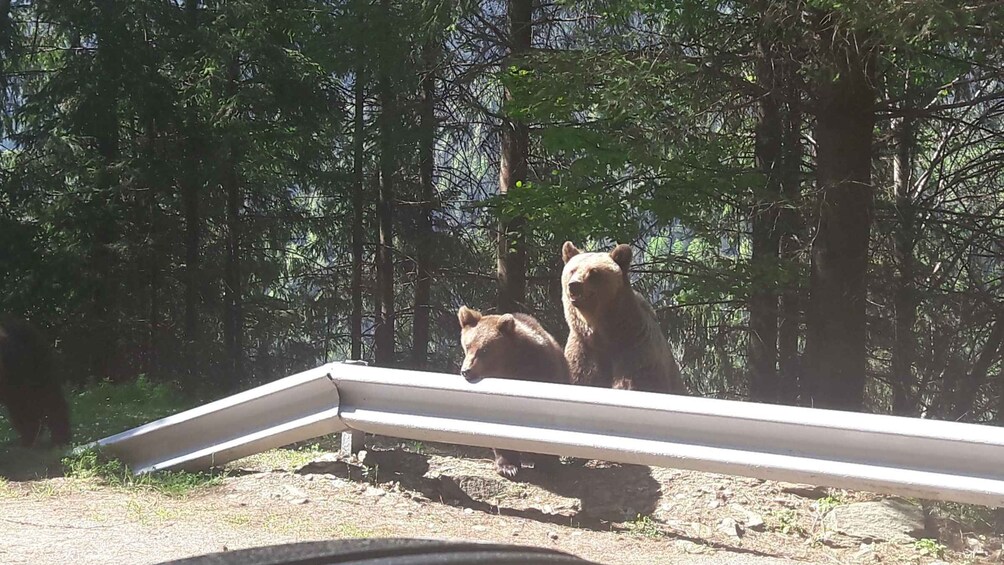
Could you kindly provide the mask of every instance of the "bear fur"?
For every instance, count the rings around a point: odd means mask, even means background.
[[[627,245],[618,245],[610,252],[581,252],[570,241],[563,244],[562,300],[566,319],[570,331],[565,350],[573,384],[654,392],[685,394],[686,389],[672,351],[661,330],[654,310],[641,294],[632,289],[629,274],[633,250]]]
[[[523,314],[484,315],[463,305],[458,312],[461,331],[461,342],[465,352],[461,373],[466,380],[474,382],[486,377],[491,377],[566,384],[570,382],[568,366],[560,344],[531,316]],[[514,478],[521,468],[522,456],[519,452],[504,450],[494,450],[496,471],[504,477]]]
[[[43,428],[48,428],[53,445],[67,445],[71,439],[69,409],[53,366],[52,351],[50,345],[38,330],[23,320],[7,318],[0,321],[0,404],[6,407],[10,423],[19,436],[20,442],[25,447],[32,447],[40,436]]]

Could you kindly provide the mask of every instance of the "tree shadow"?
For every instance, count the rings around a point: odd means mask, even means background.
[[[362,462],[340,458],[311,462],[296,471],[301,474],[325,474],[356,482],[375,485],[397,482],[404,489],[420,493],[429,500],[460,505],[488,513],[527,518],[535,521],[605,531],[625,529],[616,524],[653,513],[661,495],[661,485],[652,477],[648,466],[603,464],[579,466],[562,464],[555,461],[522,470],[516,482],[491,474],[443,474],[428,476],[430,454],[407,451],[398,447],[387,448],[371,447]],[[502,494],[514,484],[528,484],[560,496],[579,500],[578,508],[569,513],[550,513],[537,508],[520,508],[507,505]],[[473,451],[482,458],[490,459],[491,449],[469,448],[461,451]],[[528,459],[539,457],[528,454]]]
[[[486,513],[523,518],[539,522],[606,532],[633,532],[632,521],[639,516],[650,516],[655,510],[662,495],[661,484],[652,476],[650,467],[594,461],[573,463],[560,463],[552,456],[544,456],[545,465],[539,465],[541,457],[527,453],[527,459],[536,458],[534,467],[521,470],[518,481],[511,481],[493,474],[441,474],[437,476],[426,476],[430,469],[430,453],[416,453],[402,448],[400,444],[380,440],[371,442],[363,462],[341,459],[314,461],[296,471],[301,474],[327,474],[358,483],[375,485],[397,483],[404,489],[419,493],[430,501],[461,506]],[[551,513],[535,507],[519,508],[491,502],[512,486],[523,483],[560,496],[579,499],[579,509],[569,513]],[[731,544],[699,538],[662,525],[656,520],[660,535],[668,539],[684,540],[728,552],[769,557],[775,554]],[[491,449],[441,444],[425,444],[426,450],[456,457],[460,452],[492,462]]]
[[[62,458],[66,455],[66,451],[60,447],[37,446],[32,448],[27,448],[16,444],[10,445],[0,445],[0,478],[17,482],[39,480],[64,476]]]

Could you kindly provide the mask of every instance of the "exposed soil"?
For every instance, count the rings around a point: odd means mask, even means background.
[[[108,487],[93,479],[49,478],[0,482],[0,564],[150,564],[198,554],[294,541],[367,537],[425,537],[486,541],[554,547],[602,564],[686,563],[771,565],[785,563],[936,563],[914,541],[848,538],[828,529],[821,516],[833,506],[880,498],[873,495],[670,469],[576,461],[525,468],[516,482],[503,479],[493,472],[490,450],[372,438],[362,460],[341,461],[334,453],[279,450],[231,463],[221,484],[173,498],[150,490]],[[951,563],[1000,563],[1001,538],[928,515],[926,536],[947,546],[941,561]]]

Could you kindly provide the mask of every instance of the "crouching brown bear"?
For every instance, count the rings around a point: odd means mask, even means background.
[[[461,342],[466,354],[460,373],[467,381],[474,382],[486,377],[491,377],[566,384],[570,383],[568,366],[561,348],[555,339],[531,316],[523,314],[484,315],[463,305],[458,312],[461,331]],[[522,456],[518,451],[494,449],[496,472],[507,478],[514,478],[521,468]],[[536,456],[537,461],[554,459],[544,456]]]
[[[565,316],[570,331],[565,350],[573,384],[654,392],[686,394],[686,389],[672,351],[660,328],[653,308],[640,294],[632,289],[629,276],[632,253],[630,246],[619,244],[610,252],[581,252],[570,241],[563,244],[562,298]]]
[[[39,331],[23,320],[7,318],[0,320],[0,404],[6,407],[9,420],[23,446],[30,447],[38,440],[44,427],[48,429],[52,443],[56,445],[67,445],[71,439],[69,409],[53,366],[51,347]]]

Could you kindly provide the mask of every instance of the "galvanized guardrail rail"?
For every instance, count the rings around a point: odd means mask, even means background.
[[[1004,506],[1004,429],[979,425],[649,393],[494,379],[471,384],[458,376],[332,363],[100,440],[96,444],[140,473],[163,469],[202,469],[283,445],[341,431],[361,432],[401,438],[500,448],[627,463],[671,467],[993,506]]]

